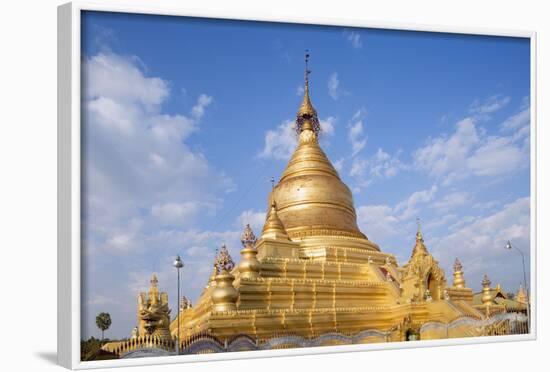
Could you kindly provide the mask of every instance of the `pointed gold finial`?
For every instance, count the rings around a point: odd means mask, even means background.
[[[152,276],[151,274],[151,279],[150,284],[151,282],[151,288],[157,288],[158,286],[159,281],[157,277],[157,274],[153,274]]]
[[[241,260],[238,266],[238,268],[241,278],[253,279],[258,277],[260,272],[261,267],[260,263],[256,257],[258,252],[256,248],[254,247],[256,243],[256,237],[254,233],[249,224],[247,224],[244,229],[241,241],[243,248],[240,253],[241,253]]]
[[[418,241],[422,241],[423,243],[423,238],[421,228],[421,222],[419,217],[418,216],[416,220],[417,222],[417,227],[416,240]]]
[[[425,255],[429,255],[423,239],[421,228],[420,220],[421,219],[417,218],[417,226],[416,241],[411,257],[415,256],[419,254]]]
[[[310,55],[308,50],[306,50],[305,57],[305,64],[304,87],[304,97],[297,114],[296,127],[297,132],[299,135],[302,131],[307,130],[313,131],[317,136],[320,131],[320,124],[317,115],[317,113],[311,102],[309,94],[309,76],[311,72],[309,69],[309,59]]]
[[[157,274],[153,273],[150,281],[149,296],[150,301],[155,304],[159,302],[160,298],[159,299],[158,281]]]
[[[455,262],[453,267],[454,271],[453,276],[454,277],[453,282],[453,287],[458,288],[464,288],[465,286],[465,280],[463,275],[462,266],[462,265],[457,257],[455,260]]]
[[[488,306],[493,304],[493,297],[491,293],[491,282],[488,276],[485,274],[481,283],[482,285],[482,298],[481,298],[483,305],[484,305]]]
[[[271,207],[266,219],[265,225],[264,225],[261,238],[279,239],[290,240],[283,225],[277,213],[276,205],[275,201],[272,201]]]
[[[309,59],[310,55],[309,54],[309,50],[306,50],[305,57],[305,92],[308,93],[309,91],[309,75],[311,72],[309,69]]]
[[[481,283],[483,288],[490,288],[491,282],[487,274],[484,274],[484,275],[483,279]]]
[[[527,302],[527,294],[523,287],[524,286],[520,284],[518,291],[516,295],[515,300],[520,303],[526,304]]]

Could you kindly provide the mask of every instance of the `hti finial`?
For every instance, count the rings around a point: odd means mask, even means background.
[[[271,177],[270,180],[272,186],[272,190],[274,189],[275,185],[275,178],[273,177]]]
[[[461,272],[462,270],[462,265],[458,258],[456,258],[453,266],[454,272]]]
[[[314,132],[316,136],[321,132],[320,124],[317,115],[317,113],[311,102],[309,95],[309,74],[312,72],[309,69],[309,59],[310,57],[309,50],[306,50],[305,55],[304,97],[297,114],[296,127],[297,134],[300,135],[301,131],[306,129]]]
[[[255,244],[257,239],[252,229],[249,224],[246,224],[243,233],[241,237],[241,242],[244,248],[245,247],[253,247]]]
[[[157,287],[158,283],[158,279],[156,273],[153,273],[150,281],[152,287]]]
[[[417,240],[423,240],[421,226],[421,221],[419,217],[418,216],[416,220],[417,222],[417,235],[416,233]]]
[[[311,72],[309,69],[309,60],[310,56],[309,51],[310,50],[306,49],[305,54],[305,88],[306,92],[308,90],[309,80],[309,75]]]

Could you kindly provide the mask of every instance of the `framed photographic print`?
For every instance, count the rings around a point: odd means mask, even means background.
[[[534,339],[536,321],[534,269],[535,255],[535,32],[435,28],[307,18],[283,19],[194,12],[186,10],[73,2],[58,8],[59,206],[58,351],[60,365],[75,369],[459,344]]]

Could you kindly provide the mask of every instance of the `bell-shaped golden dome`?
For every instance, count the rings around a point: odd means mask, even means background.
[[[306,66],[306,82],[304,98],[297,115],[297,129],[299,133],[299,143],[286,168],[279,182],[273,190],[268,203],[277,202],[277,214],[283,225],[290,239],[307,236],[328,235],[348,236],[359,238],[366,238],[357,226],[355,209],[353,203],[353,198],[350,190],[341,180],[337,172],[321,148],[317,139],[319,130],[317,114],[311,103],[309,95],[308,78],[309,71]]]

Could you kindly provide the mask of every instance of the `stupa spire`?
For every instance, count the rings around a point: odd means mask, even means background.
[[[278,215],[275,201],[271,202],[271,207],[266,219],[265,225],[264,225],[261,238],[280,239],[289,240],[288,235]]]
[[[518,291],[516,295],[516,301],[521,303],[526,304],[527,302],[527,294],[522,285],[520,284]]]
[[[482,304],[488,306],[493,304],[493,297],[491,294],[491,282],[487,274],[485,274],[481,283],[482,287],[482,296],[481,301],[482,299]]]
[[[427,255],[428,253],[427,249],[425,246],[421,228],[420,218],[417,218],[417,226],[416,241],[411,257],[415,256],[419,254]]]
[[[424,241],[423,239],[421,227],[421,223],[420,218],[418,218],[416,219],[417,223],[417,227],[416,240],[419,241],[423,242]]]
[[[320,131],[320,126],[316,111],[313,105],[312,105],[309,93],[309,76],[311,72],[309,69],[309,59],[310,55],[308,50],[306,50],[305,57],[304,89],[304,96],[301,104],[298,111],[297,116],[296,125],[296,129],[299,135],[303,131],[308,130],[313,131],[317,136]]]
[[[453,281],[453,287],[460,288],[464,288],[465,286],[465,280],[464,278],[462,269],[462,265],[458,258],[456,258],[453,267],[454,272],[453,273],[454,280]]]

